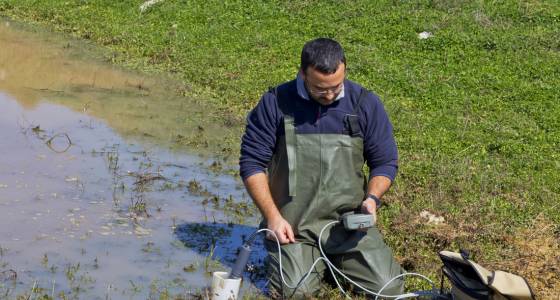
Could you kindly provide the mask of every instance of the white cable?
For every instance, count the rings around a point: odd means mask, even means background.
[[[332,264],[326,258],[322,256],[316,259],[307,272],[303,278],[299,280],[297,284],[293,286],[287,283],[284,277],[283,272],[282,261],[281,248],[279,240],[275,232],[266,228],[258,229],[257,233],[264,232],[264,231],[272,233],[275,239],[277,245],[279,258],[278,261],[280,272],[280,276],[282,281],[284,285],[291,289],[298,289],[301,284],[307,280],[315,266],[318,262],[322,260],[327,262],[327,265],[330,269]],[[350,298],[339,283],[334,274],[333,277],[340,291],[348,298]],[[339,222],[335,221],[334,223]],[[332,268],[331,271],[332,273]]]
[[[294,286],[289,285],[286,281],[283,274],[282,259],[280,243],[278,238],[274,231],[264,228],[257,231],[258,233],[266,231],[272,233],[275,238],[277,245],[279,256],[279,262],[278,260],[279,266],[281,279],[284,285],[291,289],[297,289],[299,286],[301,284],[307,280],[315,266],[320,260],[324,260],[324,258],[322,257],[317,258],[306,273],[306,275]]]
[[[378,292],[380,294],[384,289],[390,285],[390,283],[399,278],[407,276],[417,276],[422,278],[431,283],[432,287],[432,290],[435,290],[435,286],[433,282],[428,278],[425,276],[421,274],[415,273],[403,273],[394,277],[386,283],[383,286]],[[373,300],[376,300],[381,296],[375,296],[377,297]],[[396,298],[396,300],[400,299],[404,299],[400,297],[398,298]],[[415,294],[417,295],[414,296],[420,296],[416,293]]]
[[[362,286],[351,279],[330,262],[327,257],[322,248],[322,235],[325,229],[329,226],[340,222],[338,221],[334,221],[325,225],[320,232],[319,237],[319,241],[318,243],[320,251],[328,265],[331,265],[333,269],[348,281],[361,289],[366,292],[377,297],[390,298],[401,299],[415,297],[419,296],[415,293],[410,293],[398,295],[384,295],[380,292],[387,287],[392,281],[401,277],[412,275],[416,275],[421,277],[427,280],[431,284],[433,289],[435,289],[434,283],[428,278],[420,274],[412,273],[406,273],[400,274],[394,277],[385,284],[377,293],[370,290]],[[333,277],[335,276],[333,273]]]
[[[338,281],[338,280],[334,273],[333,268],[338,270],[330,261],[327,257],[325,253],[323,251],[321,246],[322,242],[322,235],[325,229],[334,224],[336,224],[340,222],[341,221],[333,221],[329,223],[328,223],[324,226],[320,232],[318,239],[319,248],[322,256],[326,262],[329,269],[333,278],[335,281],[340,291],[344,294],[346,298],[351,299],[351,297],[347,294]]]
[[[287,284],[283,274],[282,259],[281,246],[278,238],[275,232],[267,228],[259,229],[256,233],[264,232],[264,231],[272,233],[275,239],[277,244],[279,260],[278,261],[281,279],[284,285],[291,289],[297,289],[301,284],[307,280],[315,266],[320,260],[324,260],[326,263],[340,291],[348,298],[351,298],[344,290],[338,281],[333,271],[335,271],[348,281],[364,291],[365,292],[370,294],[376,296],[376,300],[380,297],[395,299],[395,300],[421,296],[421,294],[434,294],[431,292],[415,292],[398,295],[383,295],[381,293],[390,283],[399,278],[407,276],[417,276],[422,278],[429,282],[432,286],[432,290],[435,290],[435,285],[430,279],[423,275],[416,273],[403,273],[396,276],[389,280],[377,293],[369,290],[351,279],[330,262],[322,248],[322,235],[325,229],[332,225],[341,222],[339,221],[332,221],[324,226],[320,232],[318,239],[319,250],[320,250],[322,256],[316,259],[304,277],[294,286]]]

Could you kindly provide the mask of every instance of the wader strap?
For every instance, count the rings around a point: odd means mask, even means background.
[[[281,97],[277,87],[269,87],[269,92],[276,96],[277,102],[278,107],[282,113],[284,117],[284,125],[285,141],[287,153],[288,166],[289,174],[289,196],[293,197],[296,196],[296,184],[297,180],[296,171],[296,148],[297,140],[295,130],[295,121],[293,115],[289,107],[288,103],[286,103],[287,99],[283,99],[286,97]]]
[[[285,138],[288,162],[289,176],[289,196],[293,197],[296,196],[296,184],[297,180],[296,173],[296,138],[294,121],[293,117],[288,115],[284,115]]]
[[[359,96],[357,104],[354,107],[352,114],[347,114],[344,119],[345,125],[349,135],[353,137],[357,137],[360,136],[360,132],[359,119],[358,114],[361,108],[361,105],[367,95],[367,91],[363,87],[360,92],[360,96]]]

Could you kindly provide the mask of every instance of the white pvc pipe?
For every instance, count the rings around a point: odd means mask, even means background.
[[[241,278],[235,279],[229,279],[229,272],[213,272],[213,278],[211,288],[212,295],[211,298],[213,300],[237,300],[241,281]]]

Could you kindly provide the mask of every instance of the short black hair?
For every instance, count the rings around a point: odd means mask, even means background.
[[[301,69],[305,72],[309,66],[310,66],[322,73],[329,74],[335,73],[341,63],[346,64],[346,60],[342,46],[334,40],[327,38],[317,38],[317,39],[307,42],[302,49],[301,58]]]

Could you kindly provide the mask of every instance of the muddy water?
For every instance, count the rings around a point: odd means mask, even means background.
[[[161,81],[122,71],[98,62],[75,49],[78,42],[62,40],[44,33],[31,33],[13,29],[12,23],[0,24],[0,298],[49,296],[85,299],[143,299],[166,294],[189,298],[205,294],[210,272],[229,268],[243,237],[255,230],[255,212],[237,179],[222,172],[220,159],[186,154],[177,138],[187,141],[191,147],[203,146],[207,137],[220,129],[220,124],[200,120],[205,107],[173,97]],[[254,256],[251,262],[257,266],[250,277],[259,288],[262,253]],[[245,284],[244,289],[256,289],[252,284]]]

